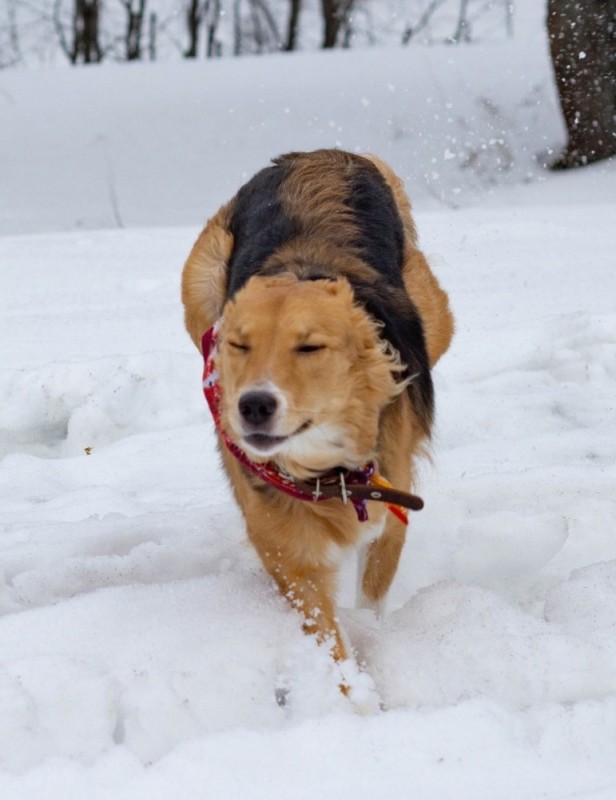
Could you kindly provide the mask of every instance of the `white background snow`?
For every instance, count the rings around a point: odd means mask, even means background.
[[[615,799],[616,795],[616,308],[616,164],[600,164],[572,174],[550,173],[540,165],[546,152],[564,142],[546,51],[540,4],[528,1],[519,11],[522,35],[497,45],[371,50],[185,64],[1,73],[0,87],[0,797],[14,800],[44,796],[53,800],[171,798],[415,798],[419,800]],[[334,145],[379,153],[403,175],[414,203],[422,246],[451,297],[458,325],[455,342],[436,370],[438,417],[433,463],[423,465],[420,490],[427,507],[414,516],[385,621],[353,608],[353,563],[343,570],[340,601],[343,624],[388,710],[361,717],[340,693],[328,656],[301,632],[299,617],[277,596],[244,538],[241,519],[219,467],[211,425],[200,392],[200,360],[183,330],[179,288],[180,269],[203,220],[273,155],[289,150]],[[276,688],[289,690],[285,708],[275,703]]]

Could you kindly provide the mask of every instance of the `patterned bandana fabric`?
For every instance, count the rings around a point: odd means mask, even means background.
[[[282,472],[272,463],[261,464],[251,461],[245,452],[234,443],[222,428],[220,417],[220,406],[222,391],[214,361],[216,355],[219,321],[202,336],[202,351],[204,360],[203,391],[217,430],[227,448],[241,464],[264,481],[281,491],[299,500],[313,502],[328,499],[304,492],[296,485],[293,477]],[[344,474],[344,480],[347,485],[369,485],[374,475],[374,465],[370,463],[361,468]],[[350,498],[360,522],[368,521],[368,514],[365,500]]]

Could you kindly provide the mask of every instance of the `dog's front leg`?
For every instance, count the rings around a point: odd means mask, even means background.
[[[305,617],[304,631],[315,636],[318,642],[331,649],[332,656],[338,663],[347,660],[349,656],[336,617],[335,597],[337,566],[332,560],[332,541],[335,533],[325,517],[309,508],[307,504],[271,490],[263,491],[246,482],[245,475],[237,475],[250,490],[237,492],[242,503],[249,538],[267,571],[275,581],[283,597]],[[228,466],[234,471],[238,468],[231,461]]]
[[[294,608],[301,612],[305,619],[303,626],[305,632],[315,636],[319,643],[329,648],[333,658],[338,662],[347,661],[348,655],[338,623],[334,601],[336,573],[327,565],[312,566],[290,559],[289,554],[279,549],[275,552],[258,552],[265,567],[276,582],[281,593]]]
[[[383,615],[387,594],[396,573],[406,534],[406,525],[388,513],[382,535],[377,538],[367,545],[359,561],[358,590],[358,606],[364,608],[373,608],[379,615]]]
[[[303,629],[330,653],[338,668],[340,690],[361,713],[372,713],[380,709],[380,699],[370,676],[359,669],[352,656],[337,618],[335,599],[337,568],[335,552],[346,543],[341,530],[347,531],[357,524],[354,510],[345,506],[315,509],[280,495],[274,496],[266,492],[254,491],[244,497],[249,500],[245,507],[248,535],[266,570],[275,581],[282,595],[304,618]],[[340,529],[340,507],[345,515]],[[331,509],[335,511],[333,524]]]

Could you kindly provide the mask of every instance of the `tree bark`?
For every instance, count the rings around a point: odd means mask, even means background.
[[[616,154],[616,0],[548,0],[548,12],[547,25],[556,84],[568,135],[566,149],[552,167],[560,169],[584,165]]]

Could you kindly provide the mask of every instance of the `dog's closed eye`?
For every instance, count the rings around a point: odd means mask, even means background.
[[[325,345],[311,344],[305,344],[297,347],[296,350],[297,353],[308,354],[316,352],[325,349]]]
[[[228,343],[230,347],[236,350],[243,352],[249,352],[250,349],[249,346],[237,342],[231,341],[228,342]]]

